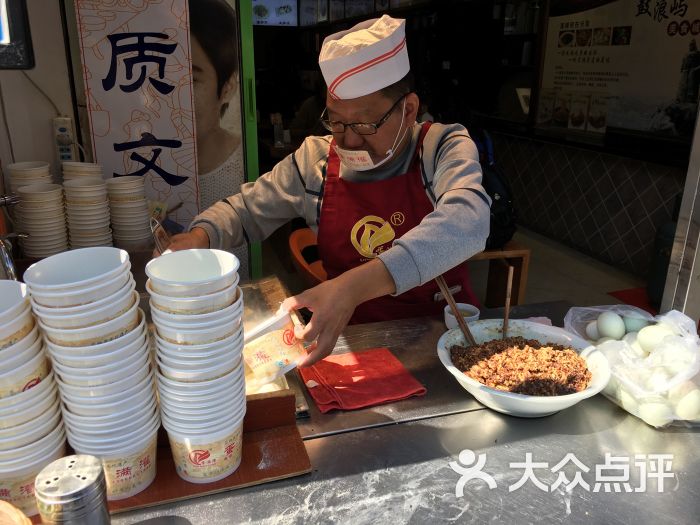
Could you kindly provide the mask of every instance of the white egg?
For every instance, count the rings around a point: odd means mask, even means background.
[[[700,419],[700,389],[695,388],[687,393],[677,401],[675,408],[675,412],[680,419],[687,420],[695,420]]]
[[[645,319],[632,316],[623,316],[623,321],[625,326],[626,332],[637,332],[647,325],[649,325],[649,321]]]
[[[638,332],[630,332],[624,336],[622,340],[626,342],[633,357],[638,358],[642,358],[646,357],[647,353],[643,350],[637,341]]]
[[[617,393],[617,398],[621,406],[628,412],[636,415],[638,410],[638,405],[635,399],[628,391],[621,387],[620,387]]]
[[[650,378],[646,382],[646,386],[647,390],[655,392],[659,392],[666,391],[668,387],[670,376],[667,371],[664,367],[658,367],[653,370]]]
[[[638,332],[637,341],[641,347],[645,352],[650,353],[662,342],[664,338],[670,335],[674,335],[673,331],[665,325],[657,324],[659,325],[650,325],[643,328]]]
[[[668,392],[668,398],[671,403],[675,404],[683,397],[694,390],[698,389],[698,386],[692,381],[686,381],[681,383],[670,388]]]
[[[594,320],[587,323],[585,330],[587,336],[590,340],[595,341],[599,339],[600,337],[597,326],[597,320]]]
[[[620,340],[625,334],[625,326],[622,317],[615,313],[610,311],[607,311],[600,314],[597,320],[597,326],[599,334],[603,337],[608,337]]]
[[[647,402],[643,402],[639,404],[639,417],[648,424],[655,427],[660,427],[665,425],[674,419],[673,411],[669,405],[660,401],[651,401]]]

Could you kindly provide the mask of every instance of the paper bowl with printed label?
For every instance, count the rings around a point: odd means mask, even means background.
[[[24,311],[29,300],[29,292],[26,284],[11,280],[0,280],[0,319],[7,320],[15,318]]]
[[[120,391],[113,392],[99,396],[78,396],[63,390],[61,390],[64,400],[70,400],[72,403],[82,405],[83,407],[92,406],[102,406],[107,405],[111,406],[118,403],[124,399],[133,399],[139,393],[141,393],[149,387],[153,390],[154,383],[152,370],[147,376],[143,378],[135,384],[128,387]],[[142,404],[145,404],[155,397],[146,395]]]
[[[128,359],[135,353],[143,354],[148,352],[148,345],[145,334],[132,342],[110,352],[96,355],[88,355],[88,356],[65,354],[50,350],[52,358],[61,365],[70,368],[85,369],[85,373],[91,373],[91,369],[116,363],[121,363]]]
[[[131,278],[131,274],[127,272],[115,276],[100,283],[79,290],[67,292],[38,292],[30,288],[33,300],[41,306],[50,307],[68,307],[84,305],[97,301],[115,293],[127,283]],[[73,253],[80,250],[74,250],[72,251],[63,253]]]
[[[189,410],[198,409],[207,410],[220,407],[225,404],[227,410],[234,408],[239,404],[245,404],[245,396],[241,396],[245,391],[245,384],[242,377],[234,383],[225,386],[219,390],[214,391],[194,392],[191,394],[184,394],[167,388],[159,383],[158,388],[161,405],[167,405],[172,410],[178,409]]]
[[[48,326],[40,319],[39,323],[44,333],[49,340],[57,345],[78,347],[95,345],[116,339],[131,331],[139,325],[139,304],[137,300],[122,314],[108,321],[98,324],[76,328],[53,328]]]
[[[107,489],[107,498],[110,502],[128,498],[137,494],[149,486],[155,480],[157,460],[157,433],[160,421],[156,418],[156,424],[150,427],[147,432],[140,431],[137,439],[124,442],[116,448],[90,447],[82,447],[76,443],[69,441],[77,453],[90,454],[100,458],[104,470]]]
[[[38,441],[58,426],[61,420],[61,414],[59,408],[59,403],[57,399],[52,406],[45,412],[41,414],[35,419],[8,430],[0,431],[0,451],[6,451],[23,447],[29,445]]]
[[[167,390],[176,394],[189,395],[202,395],[220,391],[234,386],[240,381],[243,376],[242,367],[236,367],[228,373],[217,378],[198,382],[185,382],[168,378],[158,371],[156,374],[157,382],[159,387],[163,387]]]
[[[33,305],[34,310],[44,324],[52,328],[63,329],[78,328],[100,324],[113,319],[128,311],[134,304],[139,302],[140,296],[135,290],[135,283],[132,279],[116,293],[89,305],[82,305],[77,307],[48,309],[37,305]]]
[[[233,253],[214,249],[190,249],[164,254],[148,262],[145,271],[150,280],[153,291],[158,294],[175,297],[200,296],[213,293],[235,285],[238,281],[238,270],[241,263]]]
[[[52,355],[56,353],[62,356],[73,356],[77,357],[84,356],[94,356],[106,354],[128,345],[141,338],[145,338],[145,316],[142,311],[139,311],[139,323],[137,327],[118,338],[113,340],[95,345],[83,346],[78,347],[58,345],[47,340],[47,348]]]
[[[216,413],[212,412],[193,415],[191,414],[181,414],[166,407],[161,407],[161,414],[164,424],[167,424],[172,431],[202,435],[206,434],[221,426],[234,421],[242,420],[246,411],[246,405],[242,404]]]
[[[29,348],[41,341],[41,337],[39,332],[39,328],[37,324],[35,324],[31,331],[24,337],[12,345],[4,349],[0,350],[0,363],[6,362],[25,352]]]
[[[222,290],[207,295],[184,297],[174,297],[162,295],[154,292],[149,279],[146,283],[146,289],[151,297],[151,304],[157,309],[168,313],[179,314],[203,314],[221,310],[232,304],[242,295],[237,285],[233,285]]]
[[[156,331],[161,338],[172,343],[185,345],[192,344],[200,345],[219,341],[233,335],[240,328],[241,321],[240,317],[235,321],[224,320],[211,323],[203,323],[200,325],[186,325],[186,327],[174,327],[157,322],[155,322]]]
[[[100,428],[104,428],[113,425],[121,425],[125,420],[135,418],[140,414],[151,409],[156,403],[155,397],[147,404],[145,409],[143,405],[136,405],[124,406],[113,411],[107,414],[96,416],[86,416],[74,413],[65,405],[61,406],[64,420],[68,426],[77,426],[81,428],[89,428],[93,427]]]
[[[10,397],[30,389],[46,378],[50,370],[50,364],[42,348],[34,357],[20,367],[6,373],[0,374],[0,398]]]
[[[64,423],[72,435],[81,440],[105,438],[129,434],[147,427],[157,413],[158,412],[154,401],[147,407],[143,408],[127,420],[108,424],[79,424],[64,418]]]
[[[199,398],[193,398],[183,401],[176,400],[168,396],[161,396],[161,412],[175,422],[184,417],[183,424],[194,424],[202,420],[207,420],[215,416],[221,421],[242,409],[246,407],[245,384],[241,385],[233,389],[225,391],[218,395],[218,399],[214,396]]]
[[[145,353],[142,354],[134,353],[127,359],[121,362],[105,365],[91,369],[89,374],[86,374],[84,370],[80,368],[66,367],[54,361],[54,367],[63,382],[76,386],[98,386],[116,382],[131,375],[135,374],[139,371],[149,366],[149,355]]]
[[[36,418],[50,407],[58,398],[58,392],[53,377],[53,371],[46,378],[33,388],[19,394],[4,399],[4,401],[14,401],[10,404],[0,408],[0,430],[10,429],[32,420]]]
[[[243,311],[242,294],[234,303],[220,310],[202,314],[173,314],[159,310],[151,304],[151,312],[154,322],[167,325],[173,327],[181,327],[185,328],[192,324],[196,326],[227,321],[234,321],[241,318]]]
[[[93,286],[104,282],[118,275],[129,271],[130,265],[128,253],[122,250],[106,247],[93,247],[62,253],[38,262],[29,267],[24,274],[24,281],[29,287],[32,293],[39,292],[72,292]]]
[[[45,454],[47,449],[51,448],[53,443],[59,439],[64,433],[63,423],[59,420],[59,424],[46,435],[25,446],[13,448],[8,450],[0,450],[0,469],[4,465],[11,464],[15,462],[32,461]]]
[[[208,432],[204,435],[181,432],[164,423],[168,436],[177,474],[186,481],[194,483],[208,483],[220,480],[230,475],[239,467],[242,457],[242,443],[243,417],[239,420]]]
[[[233,351],[239,351],[243,343],[242,326],[233,334],[221,340],[200,345],[188,345],[172,343],[163,339],[155,333],[156,346],[160,352],[173,358],[190,359],[196,359],[197,357],[206,358]]]
[[[38,337],[31,346],[19,352],[13,352],[5,358],[5,352],[10,350],[1,351],[0,356],[0,375],[12,372],[28,362],[38,354],[42,349],[42,340]]]
[[[2,499],[14,505],[28,516],[38,515],[34,493],[34,479],[45,466],[65,455],[66,449],[65,434],[61,433],[41,455],[30,461],[22,460],[17,462],[5,464],[0,463],[0,489],[4,495]]]
[[[181,359],[178,357],[173,357],[158,350],[157,355],[158,359],[166,366],[172,368],[186,370],[197,371],[209,368],[213,368],[222,363],[230,361],[234,358],[240,360],[242,345],[237,348],[231,348],[225,352],[208,357],[188,358]]]
[[[60,387],[61,391],[64,395],[78,398],[87,397],[95,397],[104,396],[124,391],[135,385],[144,379],[150,372],[150,367],[145,367],[138,370],[134,373],[115,382],[110,383],[97,386],[77,386],[66,383],[57,378],[56,380]]]
[[[232,356],[226,356],[211,366],[204,368],[196,368],[190,367],[189,369],[183,368],[166,366],[157,358],[157,364],[163,376],[167,378],[182,382],[186,382],[197,383],[218,378],[225,376],[241,365],[241,355],[234,355]]]
[[[110,402],[102,403],[84,403],[84,399],[95,399],[93,398],[75,398],[67,396],[63,396],[63,405],[72,413],[81,416],[100,416],[110,414],[116,411],[121,411],[126,407],[131,405],[143,407],[147,406],[156,395],[154,387],[151,381],[147,381],[140,389],[134,392]],[[111,395],[109,399],[114,399]]]
[[[17,343],[29,334],[34,327],[35,321],[30,307],[27,304],[22,310],[13,317],[3,315],[0,319],[0,351],[9,347]]]
[[[510,320],[507,334],[511,337],[521,336],[527,339],[532,339],[545,343],[553,343],[572,348],[585,360],[592,377],[590,382],[584,390],[572,394],[549,396],[536,396],[504,391],[489,387],[466,375],[453,365],[449,349],[456,345],[465,346],[465,340],[459,328],[449,330],[440,337],[437,344],[438,357],[447,370],[456,378],[460,385],[484,405],[498,412],[521,417],[540,417],[550,415],[573,405],[600,392],[607,384],[610,378],[610,369],[607,359],[596,348],[583,339],[558,327],[547,326],[524,320]],[[478,343],[501,338],[503,320],[499,319],[477,321],[470,323],[470,331]]]
[[[160,417],[158,413],[153,413],[147,423],[141,428],[128,432],[119,432],[114,435],[102,436],[89,436],[81,438],[77,437],[68,425],[66,431],[69,443],[75,448],[85,452],[89,450],[93,452],[111,452],[115,450],[119,450],[129,446],[134,443],[144,440],[144,436],[157,429],[160,424]]]

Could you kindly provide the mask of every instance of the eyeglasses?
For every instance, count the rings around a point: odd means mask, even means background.
[[[385,114],[384,116],[375,123],[346,123],[339,121],[332,121],[324,117],[327,113],[327,108],[325,108],[321,116],[320,121],[325,128],[333,133],[344,133],[346,128],[349,127],[358,135],[371,135],[376,134],[378,129],[388,120],[391,114],[400,102],[404,99],[406,95],[403,95],[397,100]]]

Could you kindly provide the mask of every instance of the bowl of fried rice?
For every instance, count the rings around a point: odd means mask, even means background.
[[[509,320],[507,339],[502,339],[502,319],[474,321],[468,325],[478,346],[468,346],[459,328],[449,330],[442,335],[437,345],[439,359],[448,371],[456,378],[460,385],[485,406],[502,413],[522,417],[543,417],[570,407],[582,400],[593,396],[603,390],[610,378],[610,369],[607,359],[592,345],[583,339],[560,328],[522,320]]]

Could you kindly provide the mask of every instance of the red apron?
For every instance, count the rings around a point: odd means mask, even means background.
[[[410,166],[406,173],[388,179],[367,183],[349,182],[339,177],[340,160],[335,150],[335,140],[331,144],[329,151],[317,240],[320,258],[330,280],[335,277],[374,258],[391,247],[394,241],[419,224],[434,208],[424,188],[421,173],[419,150],[431,123],[423,123],[419,138]],[[441,313],[446,303],[444,299],[435,302],[434,298],[439,289],[435,280],[431,281],[397,296],[383,296],[358,305],[350,323],[359,323],[415,317]],[[470,284],[466,262],[444,274],[448,287],[461,286],[461,290],[455,294],[455,301],[479,305]]]

